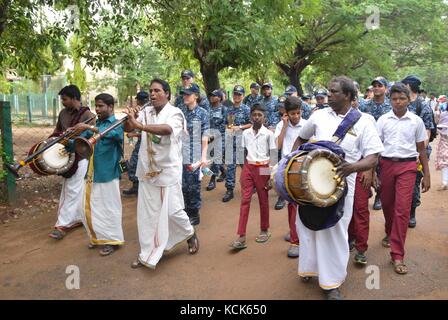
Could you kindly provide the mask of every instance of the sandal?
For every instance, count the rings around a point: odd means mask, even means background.
[[[408,269],[407,267],[402,260],[391,260],[391,264],[392,263],[394,267],[394,271],[398,274],[403,275],[408,273]]]
[[[58,228],[54,228],[48,235],[50,237],[57,240],[60,240],[64,238],[66,234],[66,232]]]
[[[268,241],[271,236],[271,233],[269,232],[265,233],[260,233],[256,238],[256,242],[259,243],[264,243]]]
[[[115,250],[114,246],[112,245],[106,245],[101,249],[100,254],[102,256],[106,256],[112,254]]]
[[[241,250],[247,248],[247,246],[245,242],[246,241],[241,241],[235,240],[234,242],[229,245],[232,248],[236,250]]]
[[[97,245],[90,243],[88,245],[88,249],[94,249],[98,246]]]
[[[386,236],[386,237],[382,239],[382,246],[386,248],[390,248],[390,240],[389,236]]]
[[[143,264],[138,260],[134,261],[133,261],[131,265],[131,268],[135,269],[143,266]]]
[[[189,253],[191,254],[195,254],[198,252],[199,248],[199,241],[197,236],[195,232],[192,237],[189,239],[187,241],[189,249]]]

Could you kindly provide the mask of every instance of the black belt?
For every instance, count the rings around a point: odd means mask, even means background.
[[[404,158],[390,157],[383,157],[383,156],[380,158],[387,160],[395,162],[407,162],[416,161],[417,159],[417,157]]]

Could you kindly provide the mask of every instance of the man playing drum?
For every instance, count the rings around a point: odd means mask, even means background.
[[[77,168],[73,175],[73,170],[69,170],[68,175],[64,174],[58,210],[58,218],[53,230],[49,233],[49,237],[59,240],[65,236],[67,231],[82,225],[81,220],[82,196],[84,188],[84,177],[87,171],[88,160],[84,159],[77,162]],[[68,85],[60,90],[61,101],[64,107],[59,114],[57,124],[52,136],[58,136],[69,128],[78,123],[85,121],[94,116],[88,107],[82,107],[81,102],[81,94],[79,88],[74,85]],[[91,124],[94,124],[94,119]]]
[[[314,231],[305,226],[300,216],[296,220],[298,231],[301,237],[299,271],[299,275],[304,281],[308,281],[311,276],[318,276],[320,287],[325,290],[328,299],[342,299],[339,288],[345,280],[347,273],[347,266],[349,257],[348,234],[348,226],[352,217],[354,190],[356,172],[367,170],[374,167],[378,159],[378,154],[383,151],[383,146],[373,123],[365,115],[361,115],[359,119],[342,139],[340,146],[345,153],[345,160],[336,169],[336,174],[342,178],[347,177],[348,190],[345,199],[342,218],[330,228]],[[329,84],[328,102],[331,108],[327,108],[315,111],[301,130],[293,148],[294,150],[313,136],[317,140],[331,140],[336,131],[341,123],[351,110],[351,102],[355,99],[356,91],[353,81],[346,77],[338,77],[331,80]]]

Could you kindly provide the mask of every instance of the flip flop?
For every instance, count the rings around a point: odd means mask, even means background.
[[[256,238],[256,242],[259,243],[264,243],[268,241],[271,236],[271,233],[269,232],[267,233],[258,235]]]
[[[382,246],[386,248],[390,248],[391,244],[390,246],[390,239],[387,235],[386,237],[382,239]]]
[[[234,241],[231,245],[230,243],[230,247],[236,250],[241,250],[247,248],[247,246],[245,242],[237,241],[238,240]]]
[[[48,235],[50,237],[57,240],[60,240],[64,238],[66,234],[66,232],[60,229],[56,228],[52,230]]]

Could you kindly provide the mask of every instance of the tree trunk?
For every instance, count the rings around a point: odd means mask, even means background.
[[[220,88],[219,73],[218,67],[214,64],[210,65],[206,65],[205,63],[200,62],[200,69],[203,79],[203,81],[205,89],[207,95],[213,91]]]
[[[298,70],[298,68],[291,67],[287,75],[289,80],[289,83],[297,88],[299,96],[302,96],[303,94],[303,89],[300,80],[300,75],[303,70]]]

